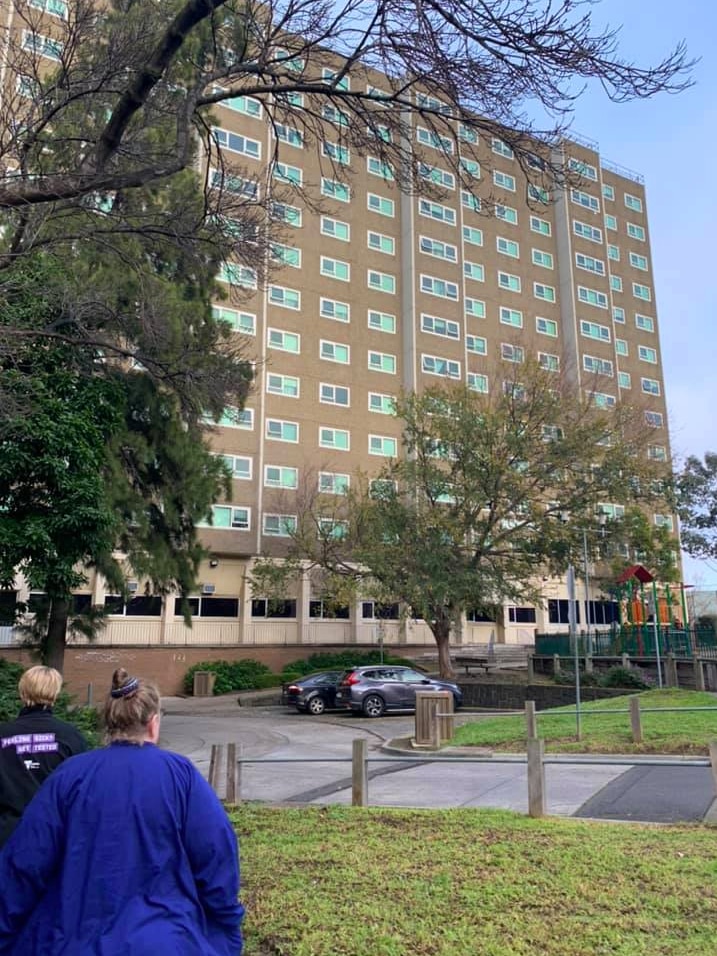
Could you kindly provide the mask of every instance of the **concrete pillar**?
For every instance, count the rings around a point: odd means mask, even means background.
[[[666,668],[666,687],[678,687],[679,685],[677,673],[677,666],[674,654],[668,653],[665,660]]]
[[[693,660],[693,664],[695,685],[695,689],[699,691],[705,691],[706,688],[705,683],[705,678],[703,665],[703,661],[699,658],[695,657]]]

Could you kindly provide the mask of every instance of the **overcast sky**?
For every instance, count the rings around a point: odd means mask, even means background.
[[[695,87],[677,96],[664,95],[628,104],[612,104],[599,89],[588,91],[577,105],[573,129],[599,142],[601,156],[645,175],[661,345],[673,452],[678,457],[717,449],[717,337],[714,328],[717,317],[717,197],[717,55],[715,48],[717,5],[711,0],[682,0],[677,5],[660,0],[605,0],[593,9],[596,22],[622,25],[620,48],[625,57],[643,66],[661,59],[681,38],[686,41],[690,57],[701,58],[694,71]],[[717,590],[717,562],[698,562],[685,558],[684,583]]]

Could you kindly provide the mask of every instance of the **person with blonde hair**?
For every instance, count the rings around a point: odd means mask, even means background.
[[[220,801],[193,765],[184,757],[159,748],[160,700],[156,685],[117,669],[104,709],[109,745],[68,760],[49,778],[28,807],[20,823],[0,855],[0,956],[119,956],[126,953],[135,956],[239,956],[243,947],[240,926],[244,910],[238,900],[239,870],[237,839]]]
[[[28,668],[19,679],[18,692],[23,706],[17,718],[10,722],[0,723],[0,848],[6,842],[17,825],[26,807],[45,779],[67,758],[87,749],[86,740],[76,728],[54,716],[52,709],[62,687],[62,675],[53,668],[38,665]]]

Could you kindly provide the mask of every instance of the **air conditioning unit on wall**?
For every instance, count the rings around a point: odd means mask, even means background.
[[[210,595],[214,593],[216,589],[214,584],[202,584],[202,594],[206,595]]]
[[[127,591],[130,593],[136,593],[138,589],[138,581],[129,581],[127,584]]]

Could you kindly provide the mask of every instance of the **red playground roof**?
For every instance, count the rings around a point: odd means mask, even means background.
[[[648,570],[643,566],[638,564],[628,567],[617,579],[616,583],[621,584],[625,583],[630,579],[635,578],[641,583],[651,583],[654,579]]]

